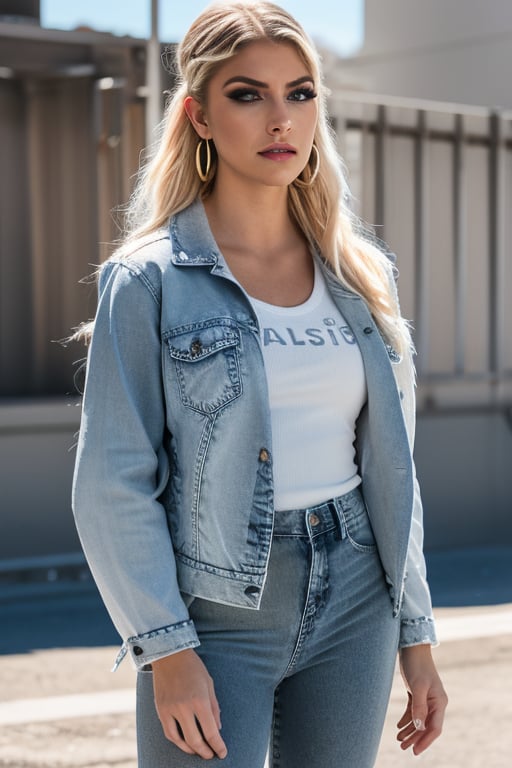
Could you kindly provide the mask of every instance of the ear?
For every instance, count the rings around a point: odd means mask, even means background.
[[[211,133],[209,129],[203,107],[201,105],[197,100],[190,96],[187,96],[184,101],[184,109],[192,125],[200,138],[205,139],[211,138]]]

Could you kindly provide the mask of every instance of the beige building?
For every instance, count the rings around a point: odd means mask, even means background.
[[[340,63],[340,70],[346,78],[364,90],[382,94],[434,100],[494,108],[512,108],[512,84],[510,78],[512,67],[512,3],[507,0],[365,0],[365,36],[364,45],[357,55]]]

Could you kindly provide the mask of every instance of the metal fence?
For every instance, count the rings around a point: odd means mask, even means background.
[[[503,408],[512,404],[512,275],[512,223],[509,215],[512,197],[512,114],[461,106],[375,96],[357,92],[335,93],[330,99],[330,109],[359,213],[398,255],[402,309],[415,328],[420,408],[439,407]],[[94,309],[94,291],[77,284],[101,258],[98,244],[110,241],[117,233],[109,210],[126,200],[144,141],[144,99],[137,96],[141,64],[125,55],[124,77],[61,76],[0,80],[1,135],[3,151],[3,172],[0,177],[0,397],[64,395],[73,391],[72,364],[76,350],[65,352],[51,341],[62,338]]]
[[[349,174],[356,210],[398,254],[402,310],[415,326],[420,407],[468,407],[502,408],[512,403],[512,303],[506,299],[512,292],[512,226],[509,214],[512,200],[512,112],[495,112],[486,109],[349,92],[332,95],[329,107]]]

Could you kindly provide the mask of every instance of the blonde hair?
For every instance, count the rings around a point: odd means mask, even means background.
[[[360,295],[366,302],[386,341],[402,354],[412,346],[407,324],[401,317],[394,285],[393,269],[387,257],[363,232],[362,226],[349,209],[349,193],[336,147],[334,134],[329,125],[326,100],[327,92],[322,81],[318,54],[299,23],[283,9],[269,2],[238,2],[213,3],[194,22],[178,47],[175,64],[178,81],[172,97],[168,102],[153,155],[140,171],[137,185],[127,209],[127,243],[165,226],[169,218],[192,203],[198,197],[206,198],[212,189],[215,173],[210,173],[205,183],[200,180],[195,167],[195,155],[198,137],[184,110],[183,103],[187,95],[205,105],[208,82],[219,66],[249,43],[264,39],[292,45],[312,75],[318,90],[319,114],[314,140],[319,156],[319,171],[312,184],[306,184],[312,176],[316,158],[313,152],[307,167],[289,187],[289,211],[310,244],[320,252],[344,286]]]

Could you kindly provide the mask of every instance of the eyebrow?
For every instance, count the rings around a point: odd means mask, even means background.
[[[230,78],[224,83],[223,88],[235,82],[245,83],[246,84],[261,88],[269,88],[269,84],[244,76],[237,76]],[[306,75],[290,82],[286,84],[286,88],[293,88],[306,82],[310,82],[314,84],[314,80],[312,76]]]

